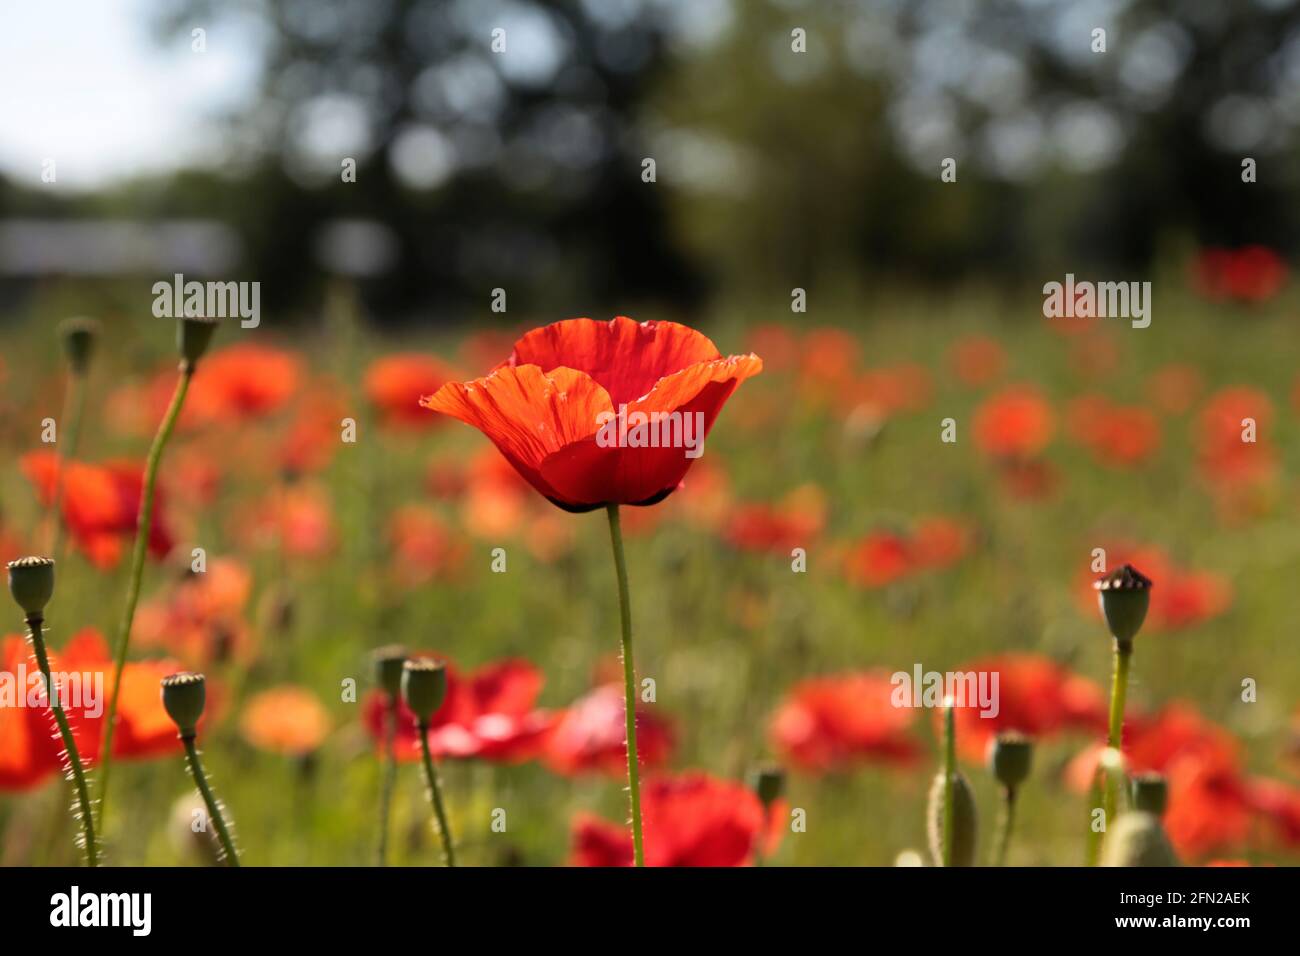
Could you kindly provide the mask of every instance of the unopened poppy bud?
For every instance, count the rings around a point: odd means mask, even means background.
[[[785,772],[783,768],[774,764],[766,764],[754,769],[750,776],[750,784],[753,791],[765,808],[769,807],[783,795],[785,781]]]
[[[952,790],[953,795],[952,866],[957,867],[975,866],[978,828],[978,814],[973,791],[965,775],[959,771],[954,774]],[[942,866],[944,858],[943,848],[945,808],[945,774],[941,770],[935,777],[930,790],[927,815],[930,850],[936,865]]]
[[[447,686],[446,667],[444,662],[430,658],[415,658],[406,661],[403,666],[401,678],[401,690],[404,701],[421,725],[426,724],[442,705],[446,695]]]
[[[397,700],[401,692],[403,666],[409,656],[407,650],[399,645],[386,645],[375,650],[372,655],[376,683],[393,701]]]
[[[1136,811],[1126,813],[1119,817],[1106,835],[1105,845],[1101,865],[1111,867],[1170,867],[1180,865],[1158,817],[1149,812]]]
[[[52,558],[33,556],[28,556],[9,562],[7,566],[9,588],[14,599],[29,618],[41,616],[53,593],[55,562]]]
[[[1098,593],[1099,603],[1111,634],[1121,645],[1130,643],[1141,628],[1149,607],[1149,593],[1153,583],[1128,563],[1094,582],[1094,587]]]
[[[216,320],[203,317],[184,317],[178,322],[177,333],[178,350],[184,366],[193,367],[206,351],[217,328]]]
[[[62,340],[65,354],[71,369],[76,375],[83,375],[87,370],[94,353],[96,343],[100,330],[100,323],[94,319],[83,317],[75,317],[62,321],[58,330]]]
[[[181,672],[161,679],[162,702],[167,713],[177,725],[182,737],[193,737],[196,732],[196,726],[204,710],[206,698],[204,674]]]
[[[988,761],[990,769],[996,779],[1006,788],[1015,789],[1029,776],[1032,764],[1033,743],[1029,738],[1016,732],[1005,732],[998,735],[990,744]]]
[[[1162,817],[1166,809],[1168,798],[1168,789],[1167,782],[1163,775],[1156,773],[1145,773],[1133,776],[1131,783],[1133,803],[1135,809],[1153,814],[1158,817]]]

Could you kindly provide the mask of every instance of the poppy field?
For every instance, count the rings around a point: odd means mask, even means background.
[[[1300,857],[1300,655],[1294,654],[1294,578],[1300,566],[1300,379],[1293,331],[1298,302],[1278,261],[1265,276],[1210,252],[1162,278],[1155,322],[1042,317],[1039,293],[893,291],[792,314],[784,301],[735,303],[692,315],[537,316],[397,335],[379,331],[351,286],[329,288],[310,336],[197,319],[155,319],[125,291],[115,305],[38,299],[0,329],[0,550],[12,592],[0,652],[0,862],[8,865],[199,865],[742,866],[1294,864]],[[627,697],[635,701],[635,779],[629,784]]]

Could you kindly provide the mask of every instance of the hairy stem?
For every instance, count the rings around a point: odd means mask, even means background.
[[[639,773],[639,754],[637,749],[635,712],[636,692],[631,623],[630,596],[618,504],[610,504],[607,508],[612,546],[615,563],[621,611],[622,657],[624,680],[627,758],[634,864],[639,867],[644,866],[644,852],[640,800]]]
[[[450,867],[456,866],[454,847],[451,832],[448,824],[442,797],[440,783],[433,763],[428,741],[428,724],[421,723],[419,730],[424,773],[439,831],[446,865]]]
[[[76,743],[59,698],[59,693],[52,683],[50,667],[43,637],[43,618],[38,615],[28,615],[27,620],[33,647],[44,682],[48,703],[54,715],[65,750],[67,754],[77,797],[88,865],[94,867],[98,865],[98,849],[95,835],[94,820],[85,773]]]
[[[240,863],[238,855],[230,835],[219,804],[210,787],[201,764],[193,736],[182,736],[190,772],[201,794],[207,808],[209,818],[215,827],[228,864],[232,867],[239,867]]]

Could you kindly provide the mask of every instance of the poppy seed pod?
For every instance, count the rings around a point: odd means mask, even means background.
[[[774,764],[767,764],[756,768],[751,772],[750,779],[751,788],[765,808],[769,807],[780,798],[784,790],[785,780],[785,772],[783,768]]]
[[[401,679],[401,692],[406,705],[414,714],[421,725],[425,725],[441,706],[446,696],[447,680],[445,662],[429,658],[414,658],[406,661],[403,665]]]
[[[75,374],[83,375],[87,370],[94,353],[96,343],[100,330],[100,323],[96,320],[84,317],[75,317],[64,320],[60,325],[58,330],[63,343],[64,351],[70,367]]]
[[[1101,865],[1109,867],[1167,867],[1178,866],[1179,862],[1170,844],[1158,817],[1152,813],[1137,811],[1122,814],[1107,834]]]
[[[1162,817],[1166,809],[1168,798],[1168,785],[1164,776],[1157,773],[1136,774],[1131,781],[1133,805],[1137,810],[1153,814],[1157,817]]]
[[[1099,603],[1111,634],[1119,644],[1129,644],[1141,628],[1149,608],[1149,592],[1154,583],[1129,564],[1126,564],[1094,582],[1094,587],[1098,593]]]
[[[1032,764],[1033,743],[1029,738],[1016,732],[1005,732],[998,735],[990,744],[988,758],[989,767],[995,778],[1005,787],[1015,790],[1029,775]]]
[[[203,317],[184,317],[177,324],[177,341],[178,349],[183,365],[192,368],[206,351],[216,330],[217,324],[216,320]]]
[[[206,696],[204,675],[190,672],[181,672],[164,678],[160,681],[163,705],[168,714],[177,725],[182,737],[194,737],[197,723],[204,711]]]
[[[9,562],[7,566],[9,587],[13,598],[29,617],[40,616],[51,598],[54,590],[55,564],[53,559],[45,557],[29,556]]]
[[[403,666],[409,656],[406,648],[399,645],[386,645],[375,650],[372,655],[376,683],[393,701],[397,700],[401,692]]]
[[[973,791],[966,777],[959,771],[954,774],[952,791],[954,800],[952,863],[953,867],[969,867],[975,865],[978,829],[978,813]],[[945,806],[945,774],[941,770],[935,777],[930,790],[927,813],[930,850],[936,866],[942,866],[944,858],[943,849]]]

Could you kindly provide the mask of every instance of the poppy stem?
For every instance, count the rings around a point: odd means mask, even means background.
[[[634,864],[639,867],[645,866],[639,784],[639,756],[636,739],[635,703],[636,698],[629,587],[621,528],[619,505],[615,503],[607,506],[607,510],[620,599],[623,668],[624,676],[627,757]]]
[[[212,792],[201,764],[195,742],[195,736],[181,736],[183,742],[190,771],[204,801],[210,818],[217,831],[218,836],[229,866],[240,867],[239,858],[228,830],[219,803]]]
[[[1004,787],[1003,814],[995,862],[995,866],[1000,867],[1005,866],[1012,832],[1014,827],[1017,791],[1015,787]]]
[[[397,769],[395,750],[398,717],[397,700],[393,699],[390,707],[385,709],[386,739],[384,772],[381,796],[379,842],[377,852],[377,862],[379,866],[386,866],[390,825],[391,805],[395,785]]]
[[[1116,640],[1110,705],[1108,747],[1116,753],[1122,753],[1122,730],[1130,665],[1133,649],[1133,642]],[[1109,830],[1115,810],[1115,773],[1124,773],[1118,767],[1114,773],[1107,769],[1104,792],[1104,825]]]
[[[456,867],[454,847],[451,832],[448,824],[438,776],[432,759],[428,741],[428,724],[422,721],[419,727],[423,768],[440,835],[445,861],[448,867]]]
[[[76,792],[88,866],[95,868],[98,864],[98,851],[95,834],[93,813],[84,769],[74,737],[59,699],[59,693],[52,683],[50,666],[43,636],[43,617],[39,615],[28,615],[26,621],[39,668],[42,675],[49,705],[54,715],[67,756]]]
[[[172,399],[151,445],[146,464],[131,565],[127,601],[116,642],[112,687],[100,755],[99,822],[102,830],[104,824],[114,735],[122,674],[125,665],[133,621],[141,589],[144,564],[152,528],[153,510],[157,476],[163,451],[175,427],[194,372],[194,363],[186,361],[182,363],[180,375]]]
[[[944,739],[945,747],[944,770],[944,806],[942,854],[944,868],[953,867],[955,817],[954,804],[954,781],[956,770],[955,743],[955,707],[951,700],[946,703]]]
[[[66,463],[74,458],[78,447],[85,402],[86,389],[84,373],[71,372],[65,410],[66,430],[66,453],[60,448],[55,493],[49,513],[52,524],[51,533],[51,546],[48,553],[54,557],[57,566],[63,559],[62,549],[64,541],[61,515],[66,479]]]

